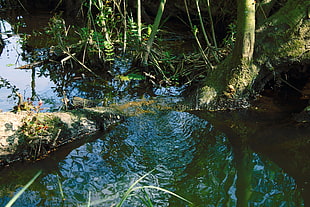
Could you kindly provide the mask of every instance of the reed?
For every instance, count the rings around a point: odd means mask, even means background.
[[[63,202],[65,199],[65,198],[63,190],[62,185],[59,178],[59,176],[57,173],[57,181],[58,185],[62,200]]]
[[[207,0],[207,5],[210,21],[211,25],[211,29],[214,46],[217,48],[218,47],[217,44],[215,32],[213,19],[212,16],[210,1],[211,0]]]
[[[164,192],[173,196],[189,204],[189,205],[193,205],[193,203],[185,198],[175,193],[163,188],[156,186],[151,185],[143,186],[138,186],[139,183],[153,172],[156,170],[154,169],[149,172],[145,174],[135,181],[125,192],[121,198],[120,202],[114,206],[118,207],[122,207],[124,205],[125,201],[129,199],[131,197],[135,196],[139,198],[145,206],[153,206],[151,199],[149,195],[145,190],[148,189],[152,189]],[[42,171],[39,171],[14,197],[4,206],[7,207],[11,207],[16,201],[29,187],[37,178],[41,175]],[[103,200],[91,201],[91,192],[89,192],[87,201],[86,205],[82,206],[89,207],[95,205],[105,204],[104,203],[108,200]],[[62,200],[62,205],[64,205],[65,198],[61,182],[60,181],[58,174],[57,177],[57,181]],[[139,195],[134,193],[138,191],[142,192],[144,196]]]
[[[141,35],[141,26],[142,28],[141,24],[142,26],[141,21],[141,0],[137,0],[137,17],[138,33],[138,38],[141,43],[142,38]]]
[[[200,26],[204,36],[206,42],[208,47],[211,51],[217,63],[219,63],[220,62],[218,58],[218,56],[215,51],[217,49],[217,45],[214,30],[213,21],[211,11],[210,5],[209,1],[207,1],[209,14],[211,25],[212,36],[213,38],[214,46],[212,46],[210,42],[206,32],[205,29],[203,19],[201,13],[199,4],[199,0],[196,0],[196,5],[199,18]]]

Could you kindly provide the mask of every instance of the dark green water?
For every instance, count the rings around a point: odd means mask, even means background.
[[[197,206],[236,206],[236,201],[245,202],[252,206],[302,206],[309,188],[305,182],[309,179],[309,161],[301,161],[310,157],[298,157],[298,155],[308,156],[306,149],[300,146],[305,137],[309,142],[309,136],[302,130],[295,131],[273,119],[250,121],[242,119],[243,114],[233,113],[234,117],[239,117],[240,124],[235,125],[246,127],[242,130],[233,131],[234,127],[224,123],[233,120],[232,115],[220,114],[218,118],[203,112],[193,112],[199,116],[187,112],[165,111],[160,111],[156,113],[146,113],[129,118],[109,132],[102,132],[86,139],[84,143],[80,142],[63,148],[46,159],[35,163],[23,163],[8,167],[1,170],[0,185],[0,206],[4,206],[16,192],[36,174],[38,170],[43,170],[42,174],[35,182],[17,201],[15,206],[81,206],[86,204],[89,197],[92,202],[102,201],[102,203],[94,206],[112,206],[120,201],[121,196],[130,186],[135,181],[148,172],[155,169],[152,173],[140,182],[138,186],[149,185],[161,187],[176,193],[191,201]],[[155,206],[191,206],[186,203],[166,193],[156,190],[146,190],[146,192],[137,191],[135,195],[129,198],[124,206],[145,206],[139,199],[147,194]],[[66,200],[62,201],[59,181]],[[207,121],[205,117],[209,117],[214,124]],[[291,154],[295,150],[299,150],[299,154]],[[283,149],[287,151],[286,155],[282,153]],[[233,130],[226,130],[227,125]]]

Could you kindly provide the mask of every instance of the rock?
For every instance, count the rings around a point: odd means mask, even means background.
[[[111,108],[103,107],[101,108],[73,110],[69,112],[41,113],[27,112],[26,111],[15,113],[10,112],[0,113],[0,166],[8,164],[18,160],[35,159],[39,158],[60,146],[77,139],[81,138],[85,135],[93,133],[99,130],[104,130],[122,120],[123,116],[117,111]]]

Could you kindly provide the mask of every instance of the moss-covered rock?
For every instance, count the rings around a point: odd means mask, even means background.
[[[118,112],[110,108],[102,108],[98,109],[84,109],[74,110],[70,112],[43,113],[23,112],[14,113],[10,112],[0,113],[0,166],[17,160],[36,159],[46,154],[60,146],[89,134],[93,133],[99,130],[105,130],[112,125],[120,121],[123,116]]]

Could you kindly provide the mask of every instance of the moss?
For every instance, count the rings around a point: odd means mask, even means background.
[[[307,18],[307,9],[310,5],[309,6],[309,1],[300,0],[296,1],[290,0],[279,11],[268,19],[266,21],[264,25],[257,29],[257,33],[256,52],[256,57],[259,57],[259,59],[255,61],[263,63],[266,61],[271,62],[270,67],[275,67],[277,65],[285,63],[309,60],[310,30],[310,22]]]
[[[240,62],[238,66],[232,67],[236,63],[232,63],[233,59],[228,57],[224,62],[208,75],[205,81],[205,85],[201,88],[200,93],[199,101],[200,107],[213,110],[219,110],[239,108],[243,108],[247,105],[247,101],[253,90],[252,87],[256,77],[258,76],[259,69],[255,64],[250,63],[246,60],[239,60]]]
[[[199,104],[205,107],[206,106],[210,104],[218,95],[218,93],[215,88],[211,87],[207,85],[205,86],[201,89],[201,96],[199,100],[200,103]]]

